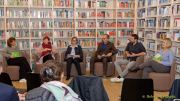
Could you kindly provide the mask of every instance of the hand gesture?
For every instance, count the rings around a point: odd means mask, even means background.
[[[80,55],[74,55],[74,58],[80,58]]]
[[[112,56],[112,53],[109,53],[105,56],[109,57]]]

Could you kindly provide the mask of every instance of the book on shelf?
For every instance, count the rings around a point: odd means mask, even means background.
[[[46,7],[51,7],[52,5],[52,0],[31,0],[30,3],[31,6],[35,6]]]
[[[64,30],[60,30],[58,31],[54,31],[53,35],[55,35],[52,37],[59,38],[70,38],[74,36],[74,32],[70,30],[66,31]]]
[[[95,8],[96,4],[96,2],[91,0],[87,1],[86,0],[82,1],[83,0],[77,0],[76,3],[76,7],[79,8]]]
[[[0,30],[4,30],[5,28],[5,24],[4,26],[5,22],[5,21],[0,19]]]
[[[100,10],[100,12],[98,9],[97,13],[97,17],[100,18],[114,18],[115,16],[115,12],[111,11],[104,10]]]
[[[3,6],[4,4],[4,0],[0,0],[0,6]]]
[[[118,8],[134,8],[134,1],[132,0],[128,0],[130,1],[127,0],[125,1],[121,1],[117,3]]]
[[[116,26],[116,22],[114,21],[98,21],[97,24],[97,28],[115,28]]]
[[[39,41],[31,41],[31,49],[39,48],[40,47],[42,43]]]
[[[12,29],[10,28],[15,29],[15,28],[22,29],[28,29],[29,28],[29,24],[28,20],[21,20],[17,19],[19,20],[7,20],[6,25],[8,29]]]
[[[146,0],[138,0],[138,7],[145,7]]]
[[[122,18],[134,18],[134,12],[132,11],[118,11],[117,13],[117,17]]]
[[[173,35],[173,40],[176,41],[180,41],[180,32],[178,31],[176,32],[174,32]]]
[[[170,2],[172,1],[170,0],[159,0],[159,4],[171,3]]]
[[[102,1],[100,0],[96,2],[96,7],[99,8],[104,8],[109,9],[114,7],[113,2],[114,4],[113,0],[106,0]]]
[[[174,21],[174,27],[180,27],[180,18],[175,18]]]
[[[93,11],[77,11],[76,13],[76,17],[79,18],[96,18],[96,13],[93,9]]]
[[[156,16],[157,14],[157,8],[147,8],[147,17],[151,16],[149,17],[153,16]]]
[[[147,3],[148,1],[148,6],[153,6],[157,4],[157,0],[148,0]]]
[[[53,22],[51,21],[44,21],[46,20],[40,21],[33,20],[29,22],[29,24],[30,28],[35,29],[48,28],[53,28]]]
[[[172,14],[172,10],[171,6],[162,6],[164,7],[160,7],[159,10],[159,14],[160,16],[164,16],[171,15]]]
[[[89,22],[85,21],[77,21],[76,24],[76,28],[96,28],[96,22],[92,21],[87,21]]]
[[[6,47],[6,41],[0,41],[0,47],[1,49]]]
[[[58,47],[59,48],[67,48],[70,44],[71,43],[70,40],[57,40],[54,42],[54,46]]]
[[[18,40],[17,42],[17,46],[18,46],[20,50],[29,49],[30,48],[29,41],[30,40]]]
[[[170,17],[165,17],[167,18],[162,18],[158,20],[158,26],[161,28],[169,28],[170,26]]]
[[[145,27],[146,23],[145,19],[140,19],[138,20],[137,21],[137,26],[140,27]]]
[[[100,37],[105,34],[107,34],[111,37],[109,38],[114,38],[116,35],[116,31],[112,30],[113,31],[107,30],[103,30],[105,31],[98,31],[97,33],[98,37]]]
[[[20,38],[29,38],[29,31],[27,30],[18,30],[20,31],[16,30],[18,31],[14,30],[9,30],[6,32],[7,36],[7,37],[11,37]]]
[[[82,47],[92,48],[93,47],[97,44],[96,43],[95,39],[79,39],[79,43],[81,46]]]
[[[145,8],[143,9],[139,9],[137,13],[137,16],[140,18],[146,17],[146,9]]]
[[[31,9],[30,14],[32,19],[33,18],[52,18],[52,10],[51,9],[47,9],[43,10],[44,9],[39,10],[41,9]]]
[[[180,47],[177,47],[176,54],[176,56],[180,57]]]
[[[133,28],[134,26],[134,21],[118,21],[117,24],[118,29],[119,28],[124,27],[129,28]]]
[[[180,13],[180,5],[176,4],[177,5],[173,5],[173,14],[175,15],[179,15]],[[180,2],[180,1],[179,0],[179,2]]]
[[[28,0],[7,0],[7,5],[10,6],[27,6],[28,8]],[[41,0],[39,0],[39,1],[40,1]]]
[[[145,34],[145,32],[142,28],[142,30],[139,30],[137,31],[139,38],[144,38]]]
[[[57,18],[73,18],[74,14],[74,11],[73,10],[63,9],[55,9],[53,12],[54,17]]]
[[[0,17],[4,17],[4,9],[1,9],[0,7]]]
[[[117,37],[126,37],[132,34],[133,34],[133,30],[118,30],[117,33]]]
[[[31,33],[31,38],[42,38],[46,36],[49,36],[51,39],[53,35],[53,32],[52,31],[40,30],[42,31],[37,30],[33,30],[29,33]]]
[[[150,18],[152,19],[147,19],[147,25],[145,26],[150,27],[156,27],[156,18]]]
[[[0,38],[5,39],[6,37],[6,35],[4,31],[0,30]]]
[[[95,30],[76,30],[76,35],[79,37],[96,37],[96,33]]]
[[[28,19],[29,13],[29,9],[27,8],[16,9],[12,8],[7,8],[6,11],[6,16],[8,17],[12,17],[10,18],[15,17],[23,17],[23,18],[27,17]]]
[[[170,33],[166,32],[159,32],[156,34],[156,38],[159,39],[164,40],[162,39],[168,38],[172,38],[172,35]]]
[[[54,6],[57,7],[74,7],[74,0],[54,0]]]
[[[74,28],[75,25],[73,21],[61,21],[57,20],[55,21],[54,22],[54,28]]]

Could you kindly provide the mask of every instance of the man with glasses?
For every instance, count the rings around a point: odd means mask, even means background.
[[[103,36],[102,34],[102,41],[103,42],[99,43],[96,53],[95,51],[95,57],[92,57],[90,61],[90,73],[93,74],[94,74],[94,66],[95,62],[103,62],[103,72],[104,76],[106,76],[107,68],[107,62],[111,61],[112,59],[112,55],[116,54],[117,52],[115,46],[114,48],[114,44],[109,41],[109,36],[108,34],[104,34]]]
[[[131,34],[129,37],[129,42],[126,47],[125,50],[125,54],[127,57],[127,59],[123,59],[115,61],[115,68],[119,75],[119,76],[115,78],[111,78],[111,82],[123,82],[124,78],[128,73],[129,70],[134,66],[135,66],[137,57],[142,56],[144,56],[146,53],[146,51],[142,43],[138,42],[138,35],[136,34]],[[120,66],[122,65],[126,65],[126,67],[124,71],[123,72]]]

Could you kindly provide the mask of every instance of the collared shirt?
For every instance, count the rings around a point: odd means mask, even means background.
[[[75,48],[79,46],[76,45],[75,47],[72,47],[72,45],[70,46],[72,49],[70,55],[75,55]]]

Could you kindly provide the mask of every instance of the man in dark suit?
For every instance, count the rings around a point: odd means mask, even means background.
[[[16,92],[18,91],[14,90],[16,89],[11,86],[1,83],[0,84],[0,101],[19,101],[18,93]]]
[[[81,75],[80,61],[81,63],[83,60],[83,54],[82,49],[80,45],[78,45],[78,41],[77,37],[72,37],[71,41],[71,45],[69,45],[66,51],[65,55],[65,59],[63,60],[67,61],[67,76],[66,80],[69,80],[70,79],[71,65],[74,63],[78,73],[78,75]]]
[[[90,73],[93,74],[94,74],[94,66],[95,62],[103,62],[103,73],[105,77],[107,70],[107,62],[112,61],[112,55],[116,54],[117,52],[116,48],[115,48],[114,44],[109,41],[109,36],[108,34],[104,34],[103,36],[102,34],[102,41],[103,42],[99,43],[96,53],[95,51],[95,57],[92,57],[90,61]]]

